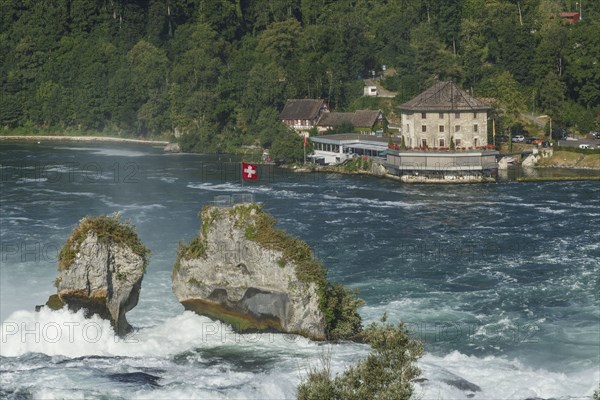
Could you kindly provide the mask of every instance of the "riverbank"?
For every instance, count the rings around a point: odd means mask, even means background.
[[[492,183],[504,181],[523,182],[568,181],[600,181],[600,170],[597,175],[593,173],[596,169],[580,169],[569,167],[543,167],[539,168],[535,167],[532,169],[546,172],[555,170],[556,174],[544,176],[538,176],[520,175],[523,172],[513,173],[509,177],[506,173],[502,174],[500,172],[498,177],[473,175],[440,177],[412,176],[404,176],[402,177],[390,174],[379,164],[373,163],[366,168],[361,168],[357,169],[343,165],[333,166],[312,166],[284,165],[283,168],[299,173],[329,173],[345,175],[365,176],[369,176],[388,179],[404,183],[431,184],[465,184]],[[573,175],[562,175],[569,172],[573,172]]]
[[[517,177],[514,181],[521,182],[535,182],[558,181],[600,181],[600,175],[596,176],[581,176],[549,177]]]
[[[158,140],[134,139],[103,136],[67,136],[63,135],[59,136],[35,135],[0,135],[0,141],[33,141],[37,142],[48,141],[62,141],[85,142],[109,142],[126,143],[149,144],[167,145],[170,142]]]
[[[600,174],[600,154],[574,152],[572,151],[555,150],[551,157],[541,159],[537,162],[536,167],[550,167],[557,168],[580,169],[588,169],[599,170]]]
[[[331,173],[345,175],[350,175],[369,176],[388,179],[404,183],[433,184],[463,184],[486,183],[495,183],[496,179],[494,177],[479,175],[472,175],[466,174],[462,176],[441,176],[413,175],[398,176],[392,174],[380,163],[359,158],[346,164],[331,166],[308,166],[284,165],[282,167],[298,173]]]

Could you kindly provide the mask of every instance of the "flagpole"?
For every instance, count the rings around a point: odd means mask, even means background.
[[[240,169],[241,173],[240,174],[241,181],[241,185],[242,189],[244,187],[243,170],[243,163],[240,163]]]
[[[495,121],[495,117],[493,120],[493,143],[495,147],[496,144],[496,134]]]
[[[304,153],[304,166],[306,163],[306,152],[307,138],[307,134],[309,134],[305,132],[304,135],[304,141],[303,145]]]

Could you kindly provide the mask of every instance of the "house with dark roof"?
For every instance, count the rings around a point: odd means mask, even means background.
[[[447,149],[452,147],[451,141],[456,149],[473,149],[482,148],[487,145],[487,114],[491,107],[468,94],[451,81],[438,81],[432,86],[414,98],[398,107],[401,113],[402,127],[402,134],[407,148],[436,149]]]
[[[282,111],[279,116],[279,119],[285,124],[299,132],[307,131],[314,127],[324,113],[328,113],[329,111],[328,107],[324,100],[320,99],[288,99]]]
[[[358,110],[354,112],[329,112],[323,114],[317,123],[317,129],[321,132],[338,128],[345,125],[352,125],[354,131],[369,132],[373,132],[383,127],[384,118],[382,110]],[[343,132],[347,134],[352,132]]]
[[[580,21],[580,13],[578,12],[561,12],[559,15],[560,18],[567,23],[572,24],[574,24]]]

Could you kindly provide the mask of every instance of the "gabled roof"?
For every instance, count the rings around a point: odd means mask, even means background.
[[[325,106],[324,100],[320,99],[288,99],[279,117],[282,120],[303,119],[309,120],[317,117],[321,108]]]
[[[400,110],[415,111],[463,111],[486,110],[491,108],[486,104],[479,100],[474,98],[464,91],[451,81],[440,81],[411,100],[399,106]]]
[[[318,121],[317,126],[327,127],[332,126],[339,126],[345,123],[349,123],[358,128],[371,128],[376,123],[378,118],[381,113],[381,110],[358,110],[354,112],[334,112],[324,113]]]

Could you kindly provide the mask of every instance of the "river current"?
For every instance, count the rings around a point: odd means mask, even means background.
[[[259,168],[260,180],[240,185],[238,164],[226,156],[166,154],[158,147],[126,144],[0,143],[0,320],[3,324],[0,345],[0,398],[139,398],[154,399],[227,398],[272,399],[295,398],[296,387],[310,368],[319,367],[323,358],[330,358],[332,373],[341,373],[369,352],[365,346],[351,343],[323,344],[292,335],[268,334],[237,335],[225,325],[183,310],[172,294],[170,278],[178,242],[190,240],[199,230],[198,210],[216,196],[249,193],[277,218],[279,227],[308,242],[327,267],[330,279],[358,290],[365,303],[360,312],[366,324],[386,314],[391,322],[403,320],[414,334],[426,343],[426,354],[419,362],[424,378],[416,386],[416,399],[467,399],[590,398],[600,379],[600,185],[596,182],[544,182],[461,185],[410,185],[371,177],[324,174],[301,174],[270,167]],[[123,339],[114,336],[108,322],[65,311],[33,311],[57,290],[52,285],[57,273],[57,252],[82,216],[118,212],[134,223],[142,240],[153,251],[137,307],[126,315],[136,332]]]

